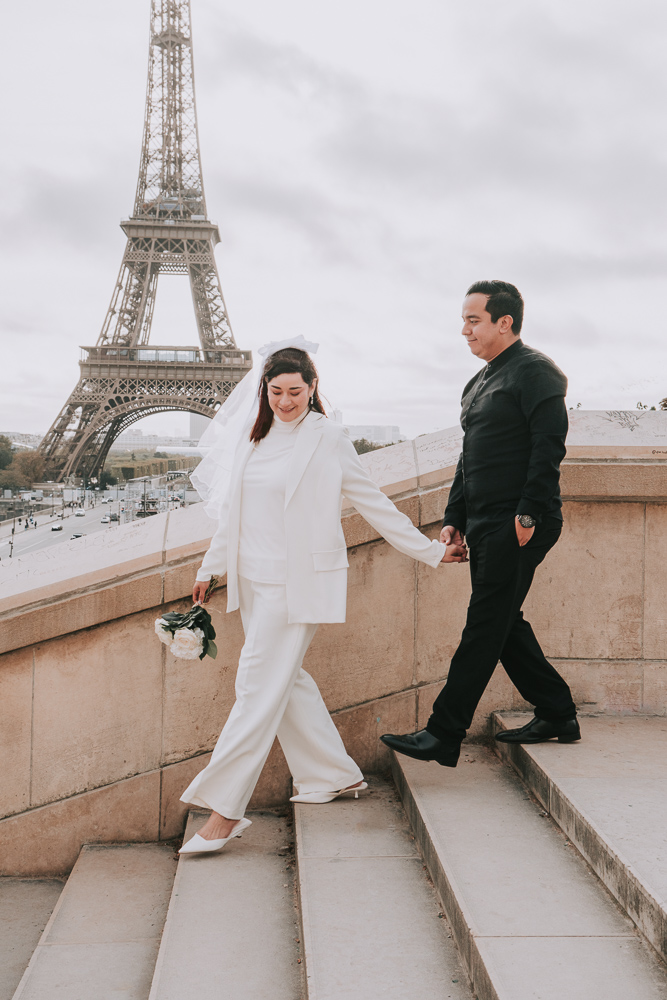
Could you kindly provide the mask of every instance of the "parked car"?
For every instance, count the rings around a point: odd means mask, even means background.
[[[84,517],[85,515],[85,511],[78,508],[75,512],[74,516],[79,517]]]
[[[52,524],[51,526],[51,530],[54,531],[62,531],[63,529],[63,525],[61,524]]]
[[[101,518],[101,522],[99,523],[106,524],[110,523],[110,517],[106,515]]]

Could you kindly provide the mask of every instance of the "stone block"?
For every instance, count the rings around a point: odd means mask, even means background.
[[[422,684],[446,675],[451,658],[459,643],[466,618],[467,607],[470,596],[470,576],[468,564],[443,564],[434,569],[420,562],[417,566],[417,617],[415,646],[416,682]],[[438,538],[440,526],[432,526],[427,533],[429,538]]]
[[[648,498],[664,500],[667,496],[667,463],[654,461],[625,463],[615,463],[607,459],[606,461],[580,463],[568,461],[562,465],[561,491],[564,498],[571,499],[595,498],[600,500],[619,499],[640,501]]]
[[[664,659],[667,653],[667,504],[646,504],[646,559],[644,609],[644,643],[643,654],[646,659]]]
[[[628,712],[637,713],[642,711],[642,706],[644,679],[644,665],[642,661],[628,660],[619,661],[607,660],[553,660],[553,665],[569,684],[579,711],[583,713],[619,713]],[[513,707],[520,709],[525,703],[517,701]]]
[[[416,721],[416,691],[412,689],[333,714],[333,717],[348,752],[362,770],[369,773],[379,773],[390,770],[390,751],[378,740],[382,734],[414,732]]]
[[[439,533],[450,492],[449,487],[438,487],[438,488],[426,490],[420,494],[420,524],[424,527],[432,525],[437,525]]]
[[[399,553],[385,542],[378,542],[349,551],[347,623],[321,626],[318,630],[304,661],[304,668],[314,676],[331,711],[370,700],[411,686],[413,676],[414,602],[415,561]]]
[[[223,590],[215,592],[209,607],[216,632],[217,658],[206,657],[202,660],[177,660],[165,646],[163,723],[162,740],[162,763],[168,763],[211,750],[217,739],[235,699],[234,684],[239,656],[244,640],[240,613],[223,614],[227,592]],[[169,610],[184,611],[192,605],[188,600],[169,605]]]
[[[29,807],[32,714],[33,649],[23,649],[4,655],[0,661],[0,756],[2,775],[0,786],[0,816],[5,816]]]
[[[184,830],[190,806],[180,801],[180,796],[199,772],[208,764],[211,754],[203,754],[163,767],[161,771],[160,816],[159,840],[167,840],[181,836]]]
[[[487,735],[490,730],[490,718],[494,711],[511,708],[516,694],[516,690],[501,665],[498,665],[481,699],[473,718],[472,724],[468,732],[468,737],[473,739],[482,736]],[[434,683],[424,685],[418,688],[418,714],[417,729],[425,728],[431,715],[433,703],[445,684],[446,677]]]
[[[0,875],[19,876],[57,875],[71,871],[83,843],[146,842],[158,840],[159,833],[160,773],[153,771],[20,814],[0,821]]]
[[[43,605],[0,615],[0,654],[12,649],[16,649],[117,619],[160,604],[162,600],[162,574],[156,571],[130,580],[113,580],[110,586],[71,595],[62,587]]]
[[[406,491],[417,487],[418,473],[415,449],[412,441],[405,441],[386,449],[378,449],[362,456],[362,462],[373,481],[385,492],[390,494]]]
[[[163,648],[154,633],[155,611],[149,611],[45,643],[35,649],[34,726],[31,805],[39,805],[155,768],[160,762],[162,664]]]
[[[643,661],[644,684],[643,690],[642,712],[649,715],[662,716],[667,715],[667,661],[653,661]]]
[[[203,504],[195,504],[188,507],[175,510],[170,512],[164,542],[164,555],[167,563],[185,559],[191,560],[195,558],[199,562],[208,548],[212,537],[217,527],[217,522],[206,514]]]
[[[248,810],[274,808],[286,805],[292,792],[292,781],[288,766],[278,740],[276,739],[262,771],[248,806]]]
[[[560,541],[537,570],[534,584],[524,606],[526,618],[531,622],[547,656],[571,659],[630,659],[640,657],[643,621],[644,533],[644,505],[637,503],[612,504],[586,503],[567,503],[564,508],[565,526]],[[634,554],[631,560],[618,554],[621,539],[626,550]]]

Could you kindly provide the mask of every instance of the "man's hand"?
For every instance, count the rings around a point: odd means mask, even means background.
[[[192,596],[194,604],[206,604],[210,598],[210,593],[207,598],[207,593],[210,583],[209,581],[195,581]]]
[[[468,561],[467,547],[463,544],[452,544],[447,545],[445,554],[441,562],[444,563],[460,563]]]
[[[525,546],[531,539],[535,530],[534,526],[530,528],[524,528],[515,517],[515,525],[518,542],[520,547]]]
[[[453,544],[459,546],[464,546],[464,538],[462,532],[453,526],[449,525],[445,525],[442,529],[439,538],[440,542],[448,545]]]

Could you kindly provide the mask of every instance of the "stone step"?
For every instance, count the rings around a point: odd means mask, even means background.
[[[667,958],[667,717],[596,717],[580,719],[583,737],[579,743],[564,746],[552,741],[532,746],[496,744],[499,755],[509,761],[538,800],[551,815],[660,955]],[[522,726],[532,715],[499,713],[493,716],[494,731]]]
[[[5,877],[0,879],[0,1000],[11,1000],[63,889],[65,879],[26,879]]]
[[[249,813],[253,825],[239,838],[234,839],[217,854],[184,856],[180,858],[149,1000],[269,1000],[300,1000],[303,996],[298,920],[294,882],[292,821],[270,812]],[[189,839],[204,823],[208,814],[197,810],[190,813],[184,839]]]
[[[425,764],[402,757],[393,759],[395,779],[463,957],[479,1000],[664,1000],[667,995],[667,969],[562,832],[530,796],[511,768],[484,746],[468,746],[456,769],[444,768],[433,762]]]
[[[14,1000],[122,1000],[147,1000],[176,867],[173,848],[158,844],[84,846],[14,995]]]
[[[361,793],[359,799],[339,799],[327,804],[295,804],[295,818],[298,876],[308,1000],[405,1000],[408,996],[424,1000],[472,1000],[468,979],[439,905],[394,787],[378,779],[369,779],[369,791]]]

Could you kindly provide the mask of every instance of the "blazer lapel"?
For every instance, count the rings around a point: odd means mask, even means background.
[[[323,427],[324,416],[316,413],[309,413],[297,431],[297,439],[295,443],[288,472],[285,496],[285,508],[288,505],[321,438]]]

